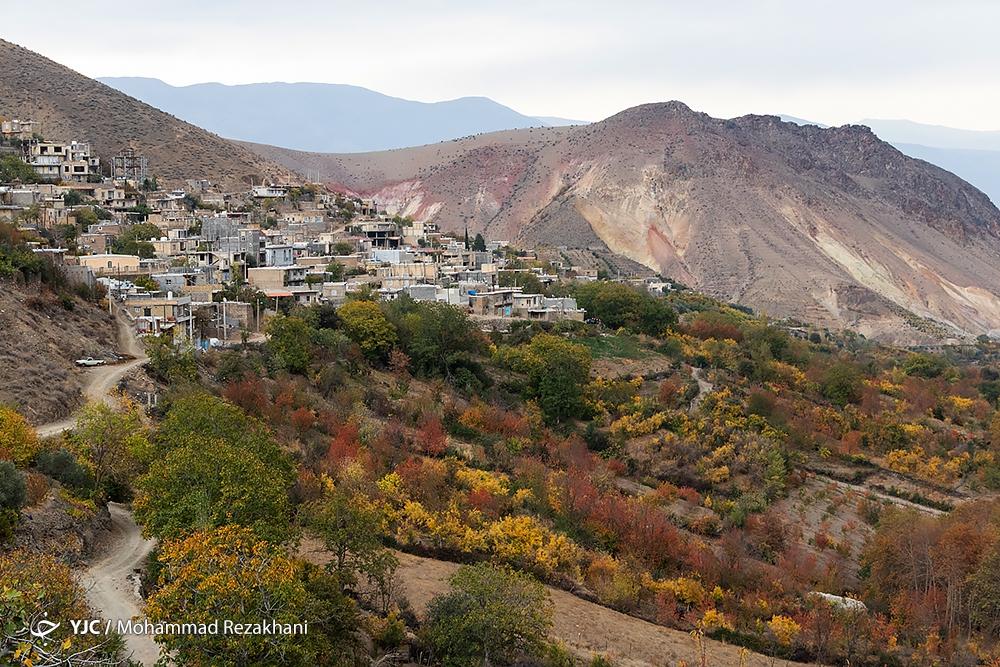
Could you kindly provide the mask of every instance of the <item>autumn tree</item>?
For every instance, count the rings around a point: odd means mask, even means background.
[[[96,667],[110,667],[123,664],[123,643],[118,635],[94,636],[74,634],[68,620],[95,618],[86,601],[85,592],[79,585],[69,567],[52,556],[23,550],[0,554],[0,660],[2,664],[37,665],[92,665]],[[29,629],[42,620],[58,624],[43,642],[31,635]],[[13,662],[9,662],[11,654],[16,656]]]
[[[495,567],[488,564],[461,567],[450,579],[451,591],[433,598],[428,606],[425,637],[445,667],[477,667],[481,665],[513,665],[521,658],[537,658],[543,653],[552,620],[552,607],[544,588],[530,576],[505,566]]]
[[[166,650],[172,665],[212,665],[223,667],[249,665],[336,665],[345,648],[352,644],[351,633],[357,625],[353,605],[343,597],[336,585],[324,583],[318,574],[290,558],[283,548],[260,539],[254,531],[238,526],[224,526],[194,533],[181,540],[165,542],[159,556],[161,567],[158,587],[146,604],[146,614],[152,622],[210,623],[219,619],[245,624],[270,622],[284,624],[308,623],[308,633],[200,634],[173,634],[157,636],[157,640]]]
[[[117,412],[103,402],[91,403],[84,407],[78,418],[76,428],[71,437],[76,452],[90,464],[95,485],[101,491],[121,494],[144,469],[153,454],[139,408],[130,401],[126,401],[123,410]]]
[[[376,302],[364,300],[355,300],[347,303],[339,308],[337,312],[341,322],[341,326],[348,337],[358,344],[365,356],[372,360],[381,360],[386,358],[397,339],[396,331]]]
[[[11,460],[21,466],[28,464],[38,452],[40,447],[38,438],[34,429],[25,419],[22,415],[12,408],[0,404],[0,459]]]

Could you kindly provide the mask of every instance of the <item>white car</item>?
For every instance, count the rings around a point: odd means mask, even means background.
[[[96,366],[104,365],[106,363],[105,360],[99,359],[95,359],[91,357],[87,357],[85,358],[76,360],[75,363],[79,366],[89,367]]]

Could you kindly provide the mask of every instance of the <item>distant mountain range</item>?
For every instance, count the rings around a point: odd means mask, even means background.
[[[559,118],[526,116],[486,97],[466,97],[447,101],[428,103],[396,98],[358,86],[318,83],[258,83],[242,85],[207,83],[176,87],[154,78],[126,77],[104,77],[97,80],[144,102],[224,137],[297,149],[327,152],[363,152],[429,144],[460,137],[499,130],[576,124],[580,122]]]
[[[906,155],[927,161],[954,173],[974,185],[988,195],[994,203],[1000,204],[1000,131],[975,131],[918,123],[906,120],[866,119],[856,123],[870,127],[881,139],[890,143]],[[826,125],[783,114],[782,119],[800,125],[815,125],[822,128]]]

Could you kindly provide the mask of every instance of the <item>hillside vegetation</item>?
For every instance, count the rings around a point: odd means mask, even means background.
[[[74,493],[92,500],[133,494],[136,519],[162,546],[148,576],[150,618],[205,617],[220,606],[244,608],[247,622],[265,613],[254,601],[279,595],[285,620],[327,609],[321,634],[244,644],[214,637],[160,638],[179,657],[208,651],[229,657],[223,664],[266,663],[279,651],[291,665],[356,660],[361,649],[344,639],[360,624],[384,652],[404,643],[447,664],[478,664],[494,638],[458,628],[524,628],[525,641],[498,663],[529,657],[554,666],[569,648],[545,639],[553,627],[546,602],[534,616],[535,579],[644,621],[693,634],[692,651],[711,657],[715,639],[787,659],[843,665],[963,664],[996,656],[997,598],[994,582],[1000,558],[1000,458],[998,350],[987,343],[938,355],[900,352],[845,333],[786,329],[687,290],[659,299],[614,283],[566,286],[601,324],[518,325],[507,333],[482,333],[460,309],[402,299],[383,305],[360,295],[343,306],[302,309],[270,320],[267,344],[195,357],[158,341],[150,347],[150,369],[168,391],[148,432],[135,417],[95,407],[65,443],[4,445],[18,469],[62,475]],[[413,590],[389,547],[435,559],[481,565],[456,573],[417,617],[401,590]],[[302,564],[291,544],[303,533],[325,553],[322,567]],[[492,616],[471,616],[478,595],[511,602],[513,608],[490,607]],[[57,467],[46,458],[52,446],[69,452]],[[608,646],[610,660],[629,658],[624,646]],[[209,580],[230,582],[203,594],[193,592]],[[530,575],[525,579],[492,573],[497,566]]]

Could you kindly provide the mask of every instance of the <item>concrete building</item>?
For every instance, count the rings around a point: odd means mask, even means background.
[[[90,144],[73,141],[69,143],[39,141],[30,143],[27,150],[27,162],[42,179],[50,181],[64,181],[87,182],[92,178],[100,178],[100,161],[98,157],[91,155]]]

